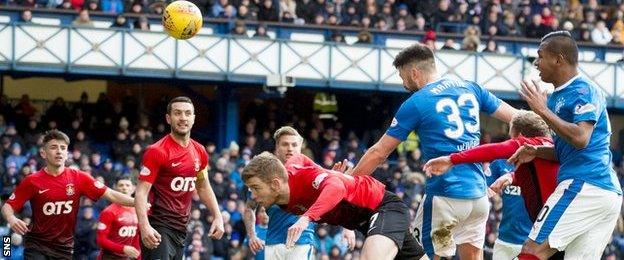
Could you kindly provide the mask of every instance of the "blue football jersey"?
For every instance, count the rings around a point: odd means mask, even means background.
[[[560,165],[557,183],[569,179],[578,179],[601,188],[623,194],[614,170],[611,166],[612,156],[609,148],[611,128],[606,106],[606,100],[600,89],[592,82],[581,76],[577,76],[555,90],[548,99],[548,108],[563,120],[573,123],[578,123],[584,121],[594,123],[594,128],[587,147],[579,150],[559,136],[554,136],[555,149]]]
[[[480,133],[479,112],[494,113],[502,101],[481,86],[474,82],[445,77],[428,84],[418,91],[412,94],[400,107],[386,133],[400,140],[405,140],[409,133],[414,130],[418,133],[421,142],[422,160],[427,160],[465,150],[478,145],[480,140]],[[463,164],[454,166],[450,171],[443,175],[429,178],[426,187],[427,194],[460,199],[473,199],[485,196],[485,178],[481,164]]]
[[[502,217],[499,228],[498,237],[502,241],[513,244],[522,245],[527,238],[533,224],[529,216],[525,206],[524,201],[521,195],[521,189],[517,186],[509,185],[502,191]],[[490,163],[490,175],[486,174],[487,182],[489,186],[500,177],[505,174],[514,171],[515,167],[509,164],[503,158]]]
[[[269,220],[267,234],[266,245],[284,244],[286,240],[288,228],[298,221],[299,216],[288,213],[275,204],[266,209],[266,212],[269,217]],[[315,244],[315,231],[316,223],[310,222],[307,228],[302,232],[301,236],[295,244],[299,245]]]

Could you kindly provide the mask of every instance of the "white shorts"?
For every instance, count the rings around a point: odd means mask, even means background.
[[[478,248],[482,248],[484,243],[486,226],[486,222],[488,218],[490,206],[489,200],[486,196],[476,199],[455,199],[446,197],[425,195],[423,201],[420,205],[415,219],[411,227],[413,234],[420,242],[423,246],[430,259],[434,254],[443,257],[450,257],[454,255],[456,251],[456,245],[468,243]]]
[[[284,244],[277,244],[275,245],[271,245],[265,246],[264,255],[266,260],[288,260],[292,259],[313,260],[315,256],[314,249],[313,245],[296,245],[292,248],[288,249]]]
[[[615,227],[622,203],[622,197],[614,192],[602,189],[579,180],[565,180],[558,185],[540,212],[528,238],[540,244],[547,240],[551,248],[565,251],[565,259],[600,259],[603,251],[608,242]]]
[[[514,244],[503,241],[499,239],[497,239],[494,246],[492,259],[501,260],[511,260],[516,258],[520,253],[523,245],[521,244]]]

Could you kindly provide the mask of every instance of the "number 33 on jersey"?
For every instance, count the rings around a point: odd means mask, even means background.
[[[479,145],[480,131],[479,112],[494,113],[503,102],[477,83],[448,77],[444,77],[428,84],[410,96],[401,106],[397,112],[386,134],[403,141],[411,131],[416,131],[421,141],[422,158],[424,161],[464,150]],[[469,199],[478,198],[485,195],[485,179],[481,167],[475,164],[467,164],[454,167],[450,172],[442,176],[434,177],[428,181],[427,194]],[[481,176],[475,173],[481,172]]]

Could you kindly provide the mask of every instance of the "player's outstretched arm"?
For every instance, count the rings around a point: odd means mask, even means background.
[[[15,216],[13,208],[8,204],[5,203],[2,207],[2,214],[9,224],[11,229],[15,232],[21,235],[25,235],[28,231],[28,227],[25,222],[21,220]]]
[[[246,207],[243,216],[243,220],[249,240],[248,244],[250,249],[254,255],[264,247],[264,242],[256,236],[255,224],[256,220],[255,213],[256,215],[256,209],[259,205],[249,198],[246,203]]]
[[[213,190],[208,181],[207,172],[205,169],[198,177],[196,182],[197,192],[202,202],[206,205],[213,215],[214,219],[208,233],[209,236],[215,239],[219,239],[223,236],[224,232],[224,225],[223,220],[216,197]]]
[[[543,145],[541,146],[537,146],[536,155],[536,157],[552,161],[558,161],[558,159],[556,156],[554,146]]]
[[[401,142],[400,140],[387,134],[384,134],[377,143],[370,147],[362,157],[358,164],[353,168],[352,173],[355,175],[369,175],[373,173],[377,166],[384,162],[391,152],[395,150],[396,148]]]
[[[573,145],[577,149],[582,149],[586,147],[589,143],[590,138],[593,132],[594,124],[590,122],[584,121],[577,124],[568,122],[558,117],[556,114],[549,110],[547,110],[541,114],[538,113],[544,120],[549,126],[554,131],[567,142]]]
[[[146,247],[152,249],[157,247],[161,240],[160,234],[150,225],[147,214],[148,206],[147,198],[152,185],[151,183],[144,181],[139,180],[135,193],[135,206],[141,237],[143,242]]]
[[[588,121],[579,122],[578,124],[565,121],[559,117],[549,109],[546,104],[547,96],[545,91],[542,91],[536,81],[525,81],[521,82],[522,90],[519,92],[522,97],[529,105],[533,111],[542,117],[549,126],[554,131],[567,142],[573,145],[577,149],[585,148],[588,144],[593,131],[594,124]]]
[[[104,198],[113,203],[122,205],[123,206],[133,207],[135,206],[135,202],[134,198],[122,193],[109,188],[107,188],[107,189],[103,195]]]
[[[548,160],[554,161],[558,161],[555,155],[554,146],[536,146],[528,144],[525,144],[517,150],[507,161],[507,162],[516,166],[517,167],[524,163],[530,162],[536,157]]]
[[[520,144],[514,139],[498,143],[484,144],[461,152],[455,153],[448,156],[443,156],[430,160],[425,164],[423,169],[428,176],[435,175],[440,175],[446,173],[453,165],[465,163],[476,163],[489,162],[498,159],[506,159],[511,157],[520,148]]]
[[[513,117],[513,116],[519,111],[508,104],[506,102],[502,101],[501,103],[494,113],[492,113],[492,117],[493,117],[506,123],[512,122],[511,121]]]

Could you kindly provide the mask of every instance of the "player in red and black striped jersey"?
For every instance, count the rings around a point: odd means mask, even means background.
[[[142,257],[146,259],[182,259],[184,252],[184,244],[186,237],[186,228],[189,218],[193,193],[197,192],[201,200],[207,207],[214,217],[208,235],[213,238],[220,239],[224,232],[223,220],[221,215],[216,197],[209,183],[207,174],[208,154],[203,146],[190,138],[191,129],[195,119],[194,107],[191,100],[187,97],[176,97],[170,101],[167,107],[166,121],[171,127],[172,132],[147,148],[144,155],[136,192],[136,210],[142,242]],[[148,200],[152,205],[148,212],[147,204]]]
[[[521,111],[511,120],[509,132],[512,139],[502,142],[482,145],[460,152],[430,160],[425,164],[424,169],[427,175],[442,175],[455,164],[468,163],[489,162],[498,159],[506,159],[512,156],[522,145],[554,145],[547,125],[539,116],[532,112]],[[514,173],[501,176],[491,187],[498,192],[505,186],[512,184],[519,187],[530,219],[534,222],[542,207],[556,187],[557,173],[559,166],[559,162],[536,158],[530,162],[518,165]]]
[[[102,197],[112,202],[127,206],[134,206],[134,198],[108,188],[102,183],[93,179],[88,173],[64,167],[68,154],[67,149],[70,141],[66,134],[56,130],[51,130],[43,136],[43,146],[40,153],[46,162],[46,167],[28,176],[17,186],[9,199],[2,208],[2,213],[13,231],[24,236],[24,259],[71,259],[73,254],[73,242],[77,216],[81,197],[85,196],[95,201]],[[32,209],[32,222],[30,226],[15,216],[13,212],[19,212],[26,201],[30,201]]]
[[[140,236],[138,233],[138,221],[134,207],[129,207],[116,204],[111,204],[100,213],[100,217],[98,225],[96,242],[102,248],[98,256],[98,260],[107,260],[136,259],[140,259]],[[118,178],[116,185],[116,190],[127,195],[131,195],[136,189],[129,176]]]

